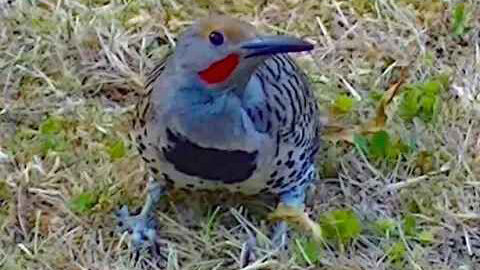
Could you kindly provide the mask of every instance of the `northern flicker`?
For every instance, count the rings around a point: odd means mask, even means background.
[[[146,82],[147,94],[139,104],[134,125],[138,149],[151,175],[146,202],[141,213],[131,217],[125,207],[118,213],[123,227],[133,233],[133,241],[137,243],[155,238],[152,210],[162,194],[175,189],[200,190],[226,190],[248,194],[270,193],[276,195],[284,206],[303,210],[306,187],[317,178],[314,161],[319,145],[320,124],[317,105],[304,73],[286,53],[312,50],[313,45],[298,38],[287,36],[267,36],[258,34],[253,26],[245,22],[225,16],[213,15],[196,22],[181,35],[173,52],[151,72]]]

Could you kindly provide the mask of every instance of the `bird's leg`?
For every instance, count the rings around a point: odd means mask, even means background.
[[[304,210],[305,206],[305,191],[302,189],[293,189],[292,191],[285,193],[280,196],[280,202],[275,211],[270,215],[270,219],[279,222],[275,228],[273,238],[273,242],[275,246],[285,245],[286,241],[287,223],[294,223],[311,232],[315,240],[320,241],[321,239],[321,230],[319,225],[311,219]]]
[[[277,250],[283,250],[287,245],[288,223],[294,223],[312,232],[315,239],[321,239],[321,231],[319,225],[310,219],[304,210],[305,204],[305,192],[303,188],[298,187],[280,195],[280,202],[276,210],[271,214],[269,218],[274,221],[277,221],[273,229],[272,242],[273,247]],[[252,260],[247,260],[250,258],[254,258],[255,239],[247,241],[242,250],[241,263],[241,267],[244,267],[249,264]]]
[[[153,244],[156,237],[156,222],[152,214],[161,196],[166,194],[166,189],[163,185],[151,178],[150,177],[147,187],[148,192],[147,197],[141,212],[137,215],[130,215],[127,206],[123,206],[116,214],[119,228],[122,232],[127,231],[131,234],[133,244],[135,248],[139,248],[145,244]]]
[[[248,232],[248,239],[244,242],[242,246],[242,250],[240,256],[240,268],[243,268],[247,266],[252,262],[256,260],[255,250],[256,244],[256,237],[250,232]]]
[[[272,241],[272,246],[280,250],[286,247],[287,243],[288,225],[286,221],[278,221],[273,228]]]

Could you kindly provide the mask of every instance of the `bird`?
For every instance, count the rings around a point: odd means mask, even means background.
[[[318,178],[315,161],[320,145],[321,126],[318,106],[307,77],[288,53],[311,51],[314,45],[302,39],[287,35],[266,35],[259,33],[251,23],[225,15],[212,14],[196,21],[179,36],[174,49],[148,75],[145,84],[145,94],[139,101],[133,123],[133,130],[136,146],[150,175],[145,203],[140,213],[133,216],[125,206],[117,213],[121,227],[131,233],[134,245],[156,240],[153,212],[161,197],[174,190],[235,192],[249,195],[272,194],[278,198],[281,210],[278,214],[286,219],[294,213],[304,213],[306,188]],[[313,231],[318,230],[305,213],[307,221]],[[285,231],[284,221],[279,221],[278,231]]]

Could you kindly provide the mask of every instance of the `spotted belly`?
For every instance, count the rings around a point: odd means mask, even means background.
[[[247,151],[240,149],[221,149],[205,147],[197,144],[182,134],[167,129],[162,141],[167,142],[161,147],[157,147],[156,156],[161,157],[154,162],[147,157],[143,157],[157,181],[163,181],[167,188],[175,190],[203,190],[208,191],[225,190],[249,195],[261,193],[269,193],[280,194],[290,190],[295,187],[300,187],[309,183],[313,176],[314,171],[312,159],[305,153],[296,158],[293,150],[283,147],[276,150],[276,154],[260,149]]]

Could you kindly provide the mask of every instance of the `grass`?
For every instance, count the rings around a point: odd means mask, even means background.
[[[2,0],[0,4],[0,185],[0,269],[156,269],[148,253],[142,253],[137,264],[131,257],[127,240],[115,232],[112,213],[121,204],[140,206],[144,197],[145,171],[129,137],[129,126],[136,98],[143,90],[144,76],[175,42],[174,36],[194,19],[213,11],[228,13],[254,23],[261,31],[303,36],[316,44],[316,50],[297,58],[310,77],[320,106],[335,121],[347,126],[365,123],[372,118],[381,96],[406,70],[406,84],[388,107],[388,120],[383,130],[371,135],[356,134],[354,143],[326,141],[319,158],[321,178],[309,196],[308,210],[324,229],[327,242],[319,246],[298,230],[292,233],[289,250],[279,252],[270,247],[264,206],[249,201],[220,204],[167,202],[158,214],[163,255],[167,257],[166,269],[237,269],[242,243],[248,237],[245,228],[256,231],[259,241],[257,260],[249,269],[478,269],[480,265],[480,23],[480,6],[476,0],[464,1],[377,0],[233,1],[80,0],[44,1]]]

